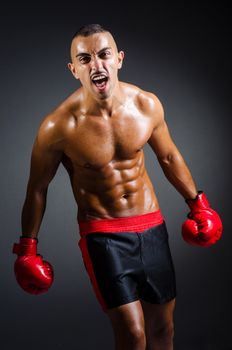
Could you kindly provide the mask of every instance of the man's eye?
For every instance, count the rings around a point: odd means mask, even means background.
[[[90,60],[90,58],[88,57],[82,57],[80,60],[81,63],[88,63]]]
[[[102,57],[103,58],[111,54],[110,53],[110,52],[107,51],[102,53],[101,52],[100,57]]]

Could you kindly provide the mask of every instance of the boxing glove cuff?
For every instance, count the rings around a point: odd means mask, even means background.
[[[196,198],[192,199],[185,199],[185,201],[188,205],[191,211],[198,209],[205,209],[210,207],[210,205],[203,191],[199,190],[197,195]]]
[[[36,255],[37,253],[37,247],[38,239],[36,238],[32,238],[20,236],[20,242],[18,243],[14,243],[12,252],[14,253],[12,254],[23,255]]]

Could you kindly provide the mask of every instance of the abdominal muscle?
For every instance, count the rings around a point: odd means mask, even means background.
[[[79,220],[101,219],[139,215],[154,211],[159,209],[159,205],[151,182],[144,166],[144,155],[142,149],[133,159],[125,160],[113,160],[106,165],[99,168],[90,164],[86,164],[83,166],[75,165],[71,181],[74,195],[78,206],[78,212],[77,216]]]

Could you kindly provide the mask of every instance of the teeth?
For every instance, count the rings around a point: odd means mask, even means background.
[[[99,76],[93,78],[94,82],[95,80],[99,80],[107,77],[104,75],[99,75],[101,76]]]

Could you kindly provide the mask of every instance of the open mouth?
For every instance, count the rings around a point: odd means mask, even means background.
[[[107,82],[109,78],[107,76],[103,75],[101,75],[94,77],[92,80],[92,81],[99,90],[101,90],[105,89],[105,88],[107,84]]]

